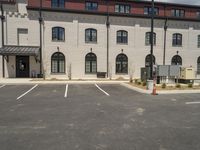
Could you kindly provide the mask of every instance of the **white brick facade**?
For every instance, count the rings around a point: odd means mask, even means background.
[[[72,76],[73,79],[89,79],[96,78],[96,75],[91,75],[85,74],[85,55],[91,51],[97,55],[97,72],[107,72],[107,39],[106,16],[90,15],[67,13],[43,12],[44,23],[43,26],[43,65],[46,78],[68,78],[68,73],[69,67],[71,64]],[[115,65],[116,56],[122,52],[128,56],[129,71],[134,71],[134,78],[140,78],[140,68],[145,66],[145,58],[150,52],[150,46],[145,46],[145,33],[150,31],[150,19],[121,17],[110,17],[109,40],[109,69],[112,75],[112,78],[117,78],[121,77],[125,78],[129,78],[129,75],[117,75],[115,71],[116,63]],[[167,31],[166,56],[166,64],[170,66],[172,57],[179,51],[179,54],[182,58],[184,67],[193,66],[196,70],[197,66],[197,60],[200,55],[200,48],[197,48],[197,37],[200,33],[200,23],[183,21],[169,21],[168,23],[169,27]],[[35,46],[39,46],[39,30],[38,11],[27,11],[25,3],[19,3],[18,6],[14,6],[4,5],[6,15],[5,28],[5,45],[18,45],[17,32],[18,28],[23,28],[28,29],[28,45]],[[156,63],[162,65],[163,61],[164,35],[164,20],[155,20],[155,31],[157,38],[156,46],[154,48],[154,54],[156,58]],[[61,52],[65,55],[66,65],[66,74],[51,74],[51,55],[58,51]],[[54,27],[57,26],[65,28],[65,42],[52,42],[52,27]],[[15,77],[16,75],[15,56],[9,56],[9,62],[5,62],[5,73],[6,77]],[[85,29],[92,28],[97,29],[97,43],[93,44],[85,43]],[[116,39],[116,32],[119,30],[126,30],[128,33],[128,44],[117,44]],[[181,33],[183,37],[182,47],[172,47],[172,33]],[[30,76],[32,71],[39,73],[39,63],[36,63],[35,59],[31,55],[30,60]],[[0,56],[0,77],[2,77],[2,61]]]

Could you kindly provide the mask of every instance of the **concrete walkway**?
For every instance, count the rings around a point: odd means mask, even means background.
[[[190,90],[166,90],[158,91],[157,89],[157,94],[195,94],[200,93],[200,90],[196,90],[192,89]],[[152,92],[153,91],[143,89],[136,87],[133,86],[126,83],[121,83],[121,85],[126,87],[128,88],[144,94],[151,94]]]

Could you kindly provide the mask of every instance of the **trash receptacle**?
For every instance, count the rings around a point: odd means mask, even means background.
[[[153,86],[154,82],[153,80],[147,80],[147,90],[153,90]]]

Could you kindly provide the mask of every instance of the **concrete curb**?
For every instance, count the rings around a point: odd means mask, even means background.
[[[132,86],[126,83],[122,83],[119,85],[121,85],[132,90],[136,91],[140,93],[147,94],[151,94],[152,92],[153,91],[141,89],[137,87]]]
[[[96,84],[94,83],[101,84],[118,84],[123,83],[128,81],[94,81],[96,80],[90,81],[86,81],[88,80],[82,81],[35,81],[31,79],[2,79],[1,81],[0,79],[0,84],[13,85],[31,84]]]
[[[174,94],[196,94],[200,93],[200,90],[167,90],[163,91],[157,91],[157,94],[161,95]],[[138,92],[140,93],[147,94],[151,94],[152,92],[152,91],[141,89],[130,85],[126,83],[121,83],[121,85],[128,88]]]

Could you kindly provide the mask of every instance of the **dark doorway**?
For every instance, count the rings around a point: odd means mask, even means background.
[[[16,56],[16,77],[19,78],[28,78],[29,76],[29,56]]]

